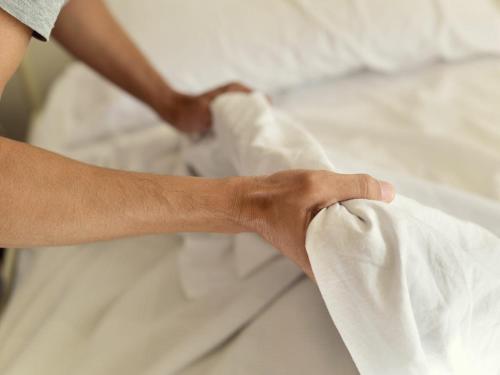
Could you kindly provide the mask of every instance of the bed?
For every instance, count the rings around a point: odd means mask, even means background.
[[[333,9],[321,2],[299,1],[254,2],[251,8],[215,0],[206,10],[217,23],[200,23],[197,1],[170,1],[161,8],[193,23],[187,26],[173,20],[169,27],[190,38],[180,46],[173,35],[155,33],[153,24],[161,24],[157,1],[140,3],[129,1],[111,5],[137,38],[150,58],[180,88],[194,92],[226,80],[239,78],[272,95],[273,106],[302,124],[344,171],[363,171],[395,182],[399,192],[477,225],[500,237],[500,70],[499,11],[493,1],[470,5],[471,1],[462,0],[463,11],[449,12],[445,1],[414,2],[401,0],[392,12],[378,12],[382,25],[367,17],[385,2],[339,2],[340,15],[361,15],[366,22],[354,23],[358,29],[345,33],[352,25],[337,15],[334,30],[323,23]],[[164,235],[61,248],[27,249],[17,252],[17,274],[14,291],[0,322],[0,369],[3,374],[171,374],[374,374],[358,368],[333,322],[317,287],[286,260],[267,248],[257,260],[242,251],[239,256],[228,256],[236,238],[216,235]],[[190,142],[160,122],[149,110],[104,81],[76,62],[57,80],[44,109],[32,126],[30,142],[89,163],[115,168],[185,175],[190,160],[200,160]],[[232,29],[238,22],[240,33],[231,38],[211,40],[213,49],[201,50],[203,35]],[[255,20],[260,19],[262,33],[270,37],[255,49],[261,35],[253,34]],[[449,16],[446,22],[430,16],[422,25],[422,17],[434,15],[433,5]],[[392,28],[403,31],[405,48],[395,48],[402,35],[387,34]],[[277,16],[283,17],[283,29],[275,35],[271,32]],[[195,54],[205,54],[206,71],[196,65]],[[139,11],[148,12],[151,18],[145,26]],[[272,258],[273,268],[262,267],[263,260]],[[225,11],[235,18],[221,19]],[[185,257],[189,248],[196,257]],[[375,40],[366,41],[372,30]],[[195,271],[186,276],[186,267]],[[225,68],[217,69],[222,60]]]

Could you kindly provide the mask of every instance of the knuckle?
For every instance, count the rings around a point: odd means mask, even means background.
[[[374,178],[371,176],[367,174],[360,174],[359,176],[358,174],[359,188],[359,192],[361,196],[366,197],[372,197],[377,198],[380,194],[379,190],[380,190],[378,181]]]
[[[305,198],[309,201],[314,201],[314,203],[320,205],[327,201],[331,200],[331,195],[334,194],[334,189],[331,189],[331,185],[329,182],[335,174],[329,171],[321,170],[316,171],[306,171],[302,172],[301,177],[301,191]]]
[[[312,194],[317,190],[318,184],[318,179],[317,172],[305,171],[300,174],[300,183],[301,189],[304,194],[308,196]]]
[[[238,91],[242,91],[246,92],[249,91],[249,90],[246,85],[245,86],[242,82],[236,81],[229,84],[229,89],[231,90]]]

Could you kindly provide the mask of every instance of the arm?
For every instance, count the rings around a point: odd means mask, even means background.
[[[320,209],[336,202],[353,198],[392,200],[394,193],[391,187],[366,176],[339,174],[321,171],[289,171],[261,177],[236,177],[224,179],[211,179],[165,176],[120,171],[90,166],[26,144],[0,138],[0,247],[27,247],[72,244],[139,235],[172,232],[220,232],[225,233],[256,232],[275,246],[312,276],[304,246],[306,229],[314,216]]]
[[[305,234],[310,221],[320,209],[339,201],[355,198],[377,199],[390,202],[395,194],[391,186],[364,175],[344,175],[322,171],[289,171],[261,177],[237,177],[225,179],[205,179],[189,177],[175,177],[118,171],[87,165],[32,146],[0,137],[0,247],[24,247],[71,244],[146,234],[195,231],[236,233],[241,232],[256,232],[295,262],[312,278],[312,273],[305,249]],[[21,59],[30,37],[30,31],[0,10],[0,83],[5,84]]]
[[[235,223],[234,201],[226,198],[237,196],[233,180],[207,180],[185,177],[171,177],[123,172],[95,167],[77,162],[26,144],[13,141],[0,137],[0,247],[20,247],[69,244],[151,233],[186,231],[242,231],[243,227]],[[0,84],[2,89],[17,67],[31,38],[31,30],[0,9]]]
[[[151,65],[129,38],[114,19],[104,4],[102,0],[71,0],[62,11],[54,28],[53,35],[69,52],[108,79],[151,107],[162,118],[182,131],[189,132],[203,131],[211,126],[211,118],[209,108],[210,101],[221,93],[229,91],[251,91],[240,84],[229,84],[197,96],[184,95],[176,92]]]
[[[235,197],[235,181],[228,179],[215,180],[187,177],[176,177],[126,172],[96,167],[78,162],[26,144],[0,138],[0,216],[0,247],[24,247],[71,244],[111,239],[121,237],[146,234],[189,231],[234,232],[244,229],[233,221],[232,201],[226,197]]]
[[[31,30],[20,22],[15,19],[1,9],[0,10],[0,97],[7,82],[14,73],[23,57],[31,37]]]

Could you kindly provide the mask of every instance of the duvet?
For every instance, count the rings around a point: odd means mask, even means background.
[[[399,194],[392,204],[362,200],[353,200],[333,205],[321,211],[308,227],[306,246],[319,289],[334,324],[338,330],[360,374],[500,374],[500,324],[500,238],[480,226],[427,206]],[[229,94],[216,100],[213,109],[216,136],[187,152],[192,166],[202,174],[218,176],[229,174],[251,175],[266,174],[289,168],[303,168],[336,170],[327,153],[304,127],[284,114],[272,109],[263,95]],[[242,279],[258,268],[272,267],[272,262],[279,254],[268,247],[259,244],[259,239],[247,236],[235,241],[231,248],[237,275]],[[189,236],[181,260],[181,270],[187,292],[194,296],[201,295],[222,280],[209,277],[218,273],[205,270],[207,277],[203,282],[192,261],[198,254],[192,249],[199,248]],[[488,219],[500,223],[500,212],[490,210]],[[455,204],[468,206],[474,202],[461,201]],[[221,268],[221,262],[214,263],[211,268]],[[230,256],[226,247],[226,258]]]

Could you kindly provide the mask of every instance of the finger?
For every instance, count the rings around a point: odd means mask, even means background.
[[[306,266],[303,267],[304,274],[305,273],[309,279],[315,283],[316,283],[316,280],[312,270],[312,268],[309,262],[308,263]]]
[[[253,90],[246,86],[240,83],[236,82],[232,83],[231,83],[225,86],[225,92],[236,92],[251,93]]]
[[[339,183],[338,182],[339,189],[337,193],[337,197],[338,201],[342,201],[352,199],[366,199],[383,201],[389,203],[395,198],[395,190],[393,185],[385,181],[380,181],[367,174],[354,174],[352,175],[337,175]]]
[[[206,94],[210,101],[214,100],[216,97],[225,93],[232,92],[236,92],[251,93],[252,91],[251,89],[239,83],[230,83],[212,90],[207,93]]]

